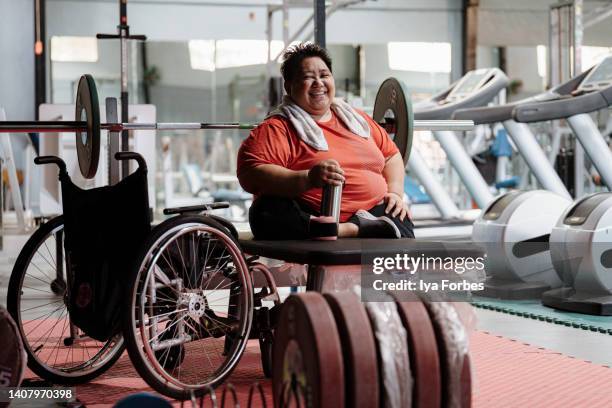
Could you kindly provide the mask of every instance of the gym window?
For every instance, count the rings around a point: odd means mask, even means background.
[[[190,62],[192,69],[198,70],[213,71],[217,69],[246,66],[251,65],[265,64],[268,59],[268,42],[265,40],[239,40],[227,39],[225,40],[193,40],[189,41]],[[271,58],[275,58],[283,49],[284,45],[282,41],[275,40],[271,42]]]
[[[51,61],[56,62],[98,62],[98,47],[96,37],[53,36],[51,39]]]
[[[588,46],[582,46],[582,56],[581,65],[583,71],[599,63],[612,52],[612,47]],[[538,75],[543,78],[547,76],[548,52],[547,46],[543,45],[537,45],[537,55]]]
[[[443,42],[388,42],[388,62],[389,68],[393,70],[421,72],[451,73],[451,44]]]

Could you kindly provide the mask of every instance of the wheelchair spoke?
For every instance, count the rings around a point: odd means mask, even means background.
[[[33,266],[42,274],[46,276],[46,277],[50,280],[44,283],[50,283],[53,279],[48,275],[44,272],[44,270],[35,263],[32,260],[31,265]],[[41,258],[47,262],[51,267],[54,272],[56,267],[57,266],[54,266],[47,261],[42,255]]]
[[[39,376],[50,381],[61,383],[70,378],[78,382],[81,377],[94,376],[99,372],[105,371],[120,354],[123,342],[114,339],[107,342],[100,342],[84,337],[72,339],[70,335],[71,324],[63,293],[64,289],[61,284],[64,278],[59,272],[67,270],[63,253],[63,243],[62,239],[63,219],[59,217],[44,223],[30,238],[22,250],[13,269],[12,283],[9,287],[10,291],[17,294],[12,304],[18,316],[16,320],[20,327],[21,335],[28,357],[28,365]]]
[[[32,311],[30,310],[37,309],[43,307],[60,302],[63,302],[63,299],[57,299],[57,300],[47,303],[33,307],[32,307],[25,309],[22,310],[22,313],[28,311]]]
[[[222,231],[205,223],[191,220],[206,219],[193,216],[184,224],[169,218],[166,231],[159,225],[157,242],[153,240],[143,258],[150,262],[143,262],[132,302],[136,306],[131,313],[133,332],[140,347],[130,349],[130,356],[138,353],[138,358],[145,359],[156,384],[163,384],[163,389],[171,389],[178,393],[182,393],[189,389],[202,389],[208,386],[216,386],[235,366],[246,345],[252,320],[252,292],[249,273],[241,253],[235,242]]]

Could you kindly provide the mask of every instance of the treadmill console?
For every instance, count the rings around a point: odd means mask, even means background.
[[[598,91],[612,85],[612,55],[610,55],[597,65],[591,71],[577,88],[577,91],[587,92]]]
[[[488,69],[479,69],[468,72],[456,85],[442,102],[443,103],[450,103],[458,100],[462,100],[486,84],[490,80],[494,70]]]
[[[564,220],[564,224],[569,225],[581,225],[585,222],[587,218],[596,207],[604,201],[610,198],[610,193],[596,193],[581,200],[574,205],[567,214]]]
[[[515,199],[520,196],[521,192],[519,191],[513,191],[497,198],[488,208],[483,216],[483,219],[488,220],[495,220],[499,218],[507,206]]]

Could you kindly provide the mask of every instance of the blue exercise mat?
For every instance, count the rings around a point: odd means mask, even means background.
[[[540,300],[507,300],[493,299],[481,297],[474,297],[472,301],[473,306],[484,309],[496,311],[518,316],[581,329],[612,335],[612,316],[598,316],[575,313],[563,311],[547,307],[541,304]]]

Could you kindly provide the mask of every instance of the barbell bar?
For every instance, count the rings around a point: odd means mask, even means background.
[[[219,123],[160,122],[156,123],[100,123],[101,130],[106,130],[115,132],[119,132],[125,130],[196,130],[209,129],[228,130],[232,129],[245,130],[254,129],[258,124],[226,123]],[[87,132],[87,123],[83,121],[0,121],[0,133],[22,133],[69,132]],[[474,122],[470,120],[414,120],[414,131],[430,130],[468,131],[474,129]],[[393,133],[394,127],[381,123],[384,128],[391,133]]]
[[[0,121],[0,133],[16,133],[75,132],[76,138],[77,156],[81,173],[86,178],[94,178],[98,167],[100,144],[100,131],[118,132],[134,130],[215,130],[253,130],[258,124],[223,123],[100,123],[99,104],[95,81],[91,75],[86,74],[81,77],[78,83],[75,108],[75,121]],[[405,165],[408,161],[412,145],[413,132],[423,130],[438,130],[467,131],[475,128],[472,120],[437,120],[415,121],[412,111],[412,106],[405,85],[395,78],[389,78],[383,82],[377,93],[372,116],[389,134],[399,149]]]

